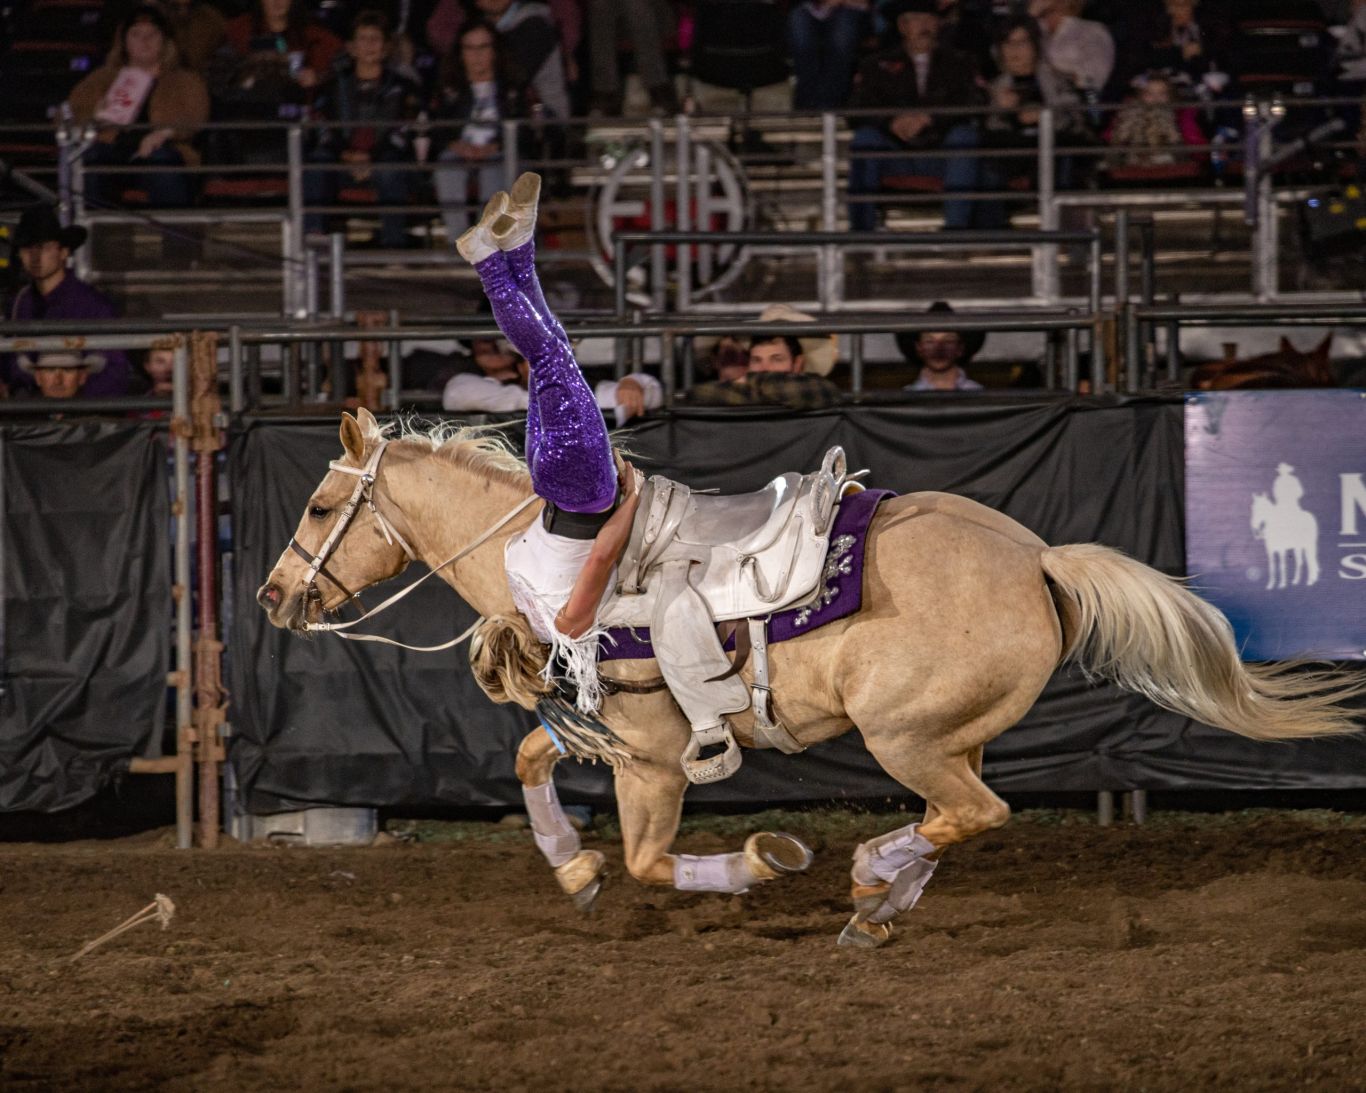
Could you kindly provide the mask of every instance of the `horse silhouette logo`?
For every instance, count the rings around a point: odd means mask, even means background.
[[[1299,505],[1305,491],[1290,464],[1280,463],[1270,496],[1264,493],[1255,493],[1252,500],[1251,525],[1254,536],[1263,541],[1267,553],[1268,576],[1267,589],[1287,587],[1287,583],[1313,585],[1318,581],[1320,571],[1317,554],[1318,538],[1318,524],[1313,514]],[[1294,577],[1286,582],[1292,568]]]

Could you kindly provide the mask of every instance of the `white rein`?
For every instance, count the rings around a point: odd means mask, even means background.
[[[408,645],[379,635],[346,633],[342,632],[381,613],[405,597],[430,578],[480,547],[529,506],[541,498],[532,493],[470,543],[407,587],[403,588],[357,618],[346,622],[305,623],[303,630],[311,632],[331,632],[347,640],[376,642],[416,652],[439,652],[455,647],[467,640],[484,620],[482,616],[456,638],[439,645],[421,647]],[[373,488],[379,464],[388,441],[382,439],[363,468],[352,467],[335,461],[328,463],[331,470],[358,477],[359,481],[335,525],[318,552],[311,560],[306,583],[308,589],[313,589],[317,577],[346,530],[362,501],[369,507],[389,545],[398,542],[410,560],[418,560],[408,543],[374,503]]]

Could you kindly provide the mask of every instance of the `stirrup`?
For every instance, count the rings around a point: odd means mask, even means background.
[[[688,781],[694,784],[704,784],[723,780],[734,774],[742,763],[742,754],[728,723],[723,721],[718,724],[693,729],[690,740],[681,758],[681,764]],[[703,748],[710,745],[724,745],[725,749],[721,754],[705,759],[698,758]]]

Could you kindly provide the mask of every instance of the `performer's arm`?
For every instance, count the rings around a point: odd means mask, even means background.
[[[591,629],[612,572],[628,542],[639,500],[635,487],[635,475],[628,465],[623,482],[624,497],[617,509],[599,531],[590,554],[579,574],[569,598],[554,620],[557,630],[571,638],[579,638]]]

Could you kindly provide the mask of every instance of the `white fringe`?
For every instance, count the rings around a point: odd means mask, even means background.
[[[604,695],[598,669],[598,653],[599,641],[607,632],[605,628],[596,625],[578,639],[568,637],[555,629],[552,622],[551,630],[552,642],[551,656],[542,672],[542,678],[548,682],[554,682],[557,663],[562,662],[564,666],[564,678],[576,691],[576,709],[581,715],[596,714],[601,707]]]

